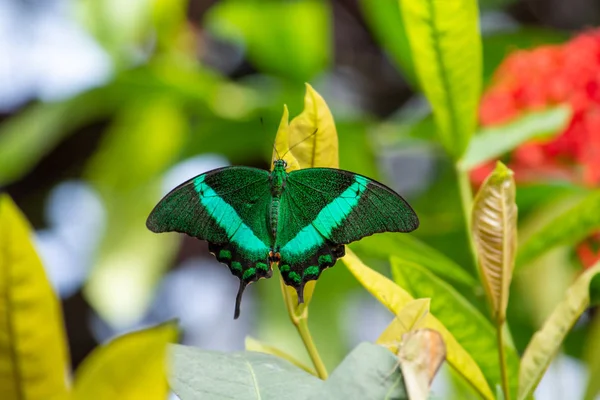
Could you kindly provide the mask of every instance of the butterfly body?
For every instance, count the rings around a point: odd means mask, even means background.
[[[377,232],[407,232],[416,229],[418,222],[416,214],[398,194],[380,183],[352,172],[329,168],[310,168],[287,172],[285,160],[275,160],[272,172],[254,168],[233,166],[217,169],[195,177],[174,189],[159,202],[148,218],[147,227],[154,232],[178,231],[209,242],[209,250],[240,279],[240,287],[236,301],[235,318],[239,315],[239,308],[244,287],[257,280],[272,277],[272,267],[278,266],[285,283],[297,290],[299,302],[303,302],[303,290],[306,282],[317,279],[324,270],[334,265],[337,259],[345,254],[344,245]]]

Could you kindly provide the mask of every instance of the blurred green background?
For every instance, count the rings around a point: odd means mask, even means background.
[[[155,235],[145,229],[145,218],[161,196],[186,179],[216,167],[235,163],[268,169],[276,129],[285,103],[292,117],[301,112],[306,81],[324,97],[334,115],[340,142],[340,166],[388,183],[411,202],[422,221],[414,235],[463,267],[468,274],[476,275],[468,249],[453,168],[436,141],[427,101],[418,93],[411,57],[396,0],[280,1],[130,0],[5,0],[0,3],[0,157],[0,186],[13,197],[36,228],[36,241],[51,280],[62,299],[74,367],[97,344],[117,334],[171,318],[179,318],[184,343],[217,350],[242,349],[248,334],[307,359],[300,341],[287,316],[277,281],[262,281],[247,290],[240,320],[232,320],[237,280],[208,253],[206,243],[176,234]],[[582,28],[600,24],[600,7],[596,0],[480,0],[484,55],[484,79],[487,83],[502,59],[515,49],[562,42]],[[310,312],[310,326],[321,354],[331,370],[358,341],[375,339],[394,317],[362,290],[345,268],[339,266],[323,274],[317,286]],[[509,321],[517,349],[522,350],[579,267],[570,249],[551,256],[567,260],[551,270],[530,269],[514,281],[509,308]],[[557,199],[576,197],[578,187],[548,183],[518,189],[521,221]],[[593,312],[586,315],[569,336],[559,367],[565,381],[583,379],[581,343]],[[381,240],[365,239],[352,247],[373,267],[386,271],[385,257],[393,248],[380,249],[388,235]],[[468,298],[483,297],[481,288],[460,288]],[[551,381],[538,389],[552,398]],[[524,292],[539,294],[524,300]]]

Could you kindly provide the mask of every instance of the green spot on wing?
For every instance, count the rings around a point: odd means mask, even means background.
[[[309,266],[304,272],[304,276],[317,276],[320,272],[320,268],[317,266]]]
[[[318,260],[319,264],[323,265],[324,264],[329,264],[333,262],[333,259],[331,255],[327,254],[325,255],[323,255],[319,256]]]
[[[288,265],[281,265],[279,268],[281,273],[286,273],[290,271],[290,266]]]
[[[232,263],[231,261],[231,269],[240,272],[242,272],[242,267],[241,263],[237,261],[233,261]]]
[[[244,272],[242,278],[244,280],[248,280],[254,277],[256,272],[255,268],[250,268]]]
[[[269,267],[268,265],[264,263],[259,262],[257,263],[256,264],[256,268],[263,271],[267,272],[269,271]]]
[[[230,259],[231,259],[231,252],[229,250],[222,249],[219,253],[219,258]]]
[[[298,284],[302,283],[301,282],[301,278],[299,274],[293,271],[288,274],[288,278],[294,282]]]

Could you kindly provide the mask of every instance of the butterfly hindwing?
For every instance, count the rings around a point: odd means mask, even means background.
[[[310,168],[291,172],[286,181],[286,189],[282,198],[281,218],[285,221],[277,236],[277,244],[281,258],[280,269],[287,284],[295,287],[300,292],[307,280],[317,279],[322,270],[333,265],[337,259],[344,254],[344,245],[379,232],[407,232],[416,229],[418,225],[418,218],[412,209],[404,199],[387,186],[363,176],[339,169],[321,168]]]
[[[272,244],[268,222],[268,212],[271,198],[268,171],[247,167],[225,167],[195,177],[174,189],[159,202],[148,218],[147,227],[154,232],[178,231],[209,242],[209,250],[214,253],[218,260],[228,266],[232,273],[240,279],[240,289],[236,300],[235,318],[239,315],[241,296],[246,285],[263,277],[268,278],[272,273],[268,257]]]

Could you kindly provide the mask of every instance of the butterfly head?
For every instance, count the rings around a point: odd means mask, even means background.
[[[281,169],[285,170],[287,167],[287,162],[283,159],[278,159],[273,162],[274,164],[274,169]]]

